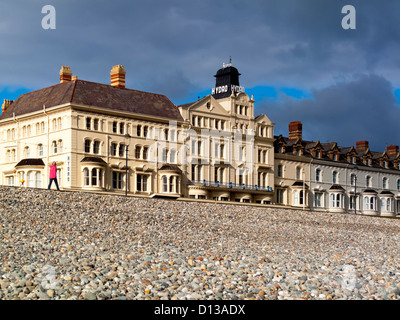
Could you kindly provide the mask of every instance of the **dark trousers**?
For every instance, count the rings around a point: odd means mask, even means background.
[[[51,179],[50,180],[49,184],[48,189],[50,189],[53,181],[54,181],[58,191],[59,189],[57,178],[53,178]]]

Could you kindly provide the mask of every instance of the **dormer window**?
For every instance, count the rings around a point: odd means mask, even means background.
[[[338,161],[338,155],[336,154],[333,155],[333,160],[336,161]]]

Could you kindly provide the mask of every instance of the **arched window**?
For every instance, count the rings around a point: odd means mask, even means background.
[[[97,186],[97,181],[98,183],[97,176],[97,170],[98,169],[94,168],[92,170],[92,186]]]
[[[170,149],[170,163],[176,163],[176,152],[173,148],[171,151]]]
[[[44,145],[40,144],[38,146],[38,156],[41,157],[43,156],[43,146]]]
[[[388,184],[388,180],[385,176],[382,180],[382,185],[383,189],[387,189]]]
[[[63,144],[62,140],[58,140],[58,147],[59,151],[58,149],[59,152],[63,152]]]
[[[30,151],[29,147],[25,147],[24,152],[25,158],[29,158],[30,156]]]
[[[333,184],[337,184],[338,182],[338,175],[336,171],[334,171],[332,175],[332,182]]]
[[[368,176],[366,178],[366,187],[371,187],[371,178],[372,177]]]
[[[85,186],[89,186],[90,184],[90,175],[89,170],[90,169],[86,168],[84,170],[84,184]]]
[[[57,142],[55,141],[52,142],[53,153],[56,154],[58,150],[57,147]]]
[[[35,175],[33,171],[29,171],[31,172],[28,172],[28,187],[35,187]]]
[[[321,181],[321,170],[320,169],[316,169],[316,181],[319,182]]]
[[[350,179],[351,177],[351,185],[354,186],[355,184],[355,174],[351,174]]]
[[[164,193],[168,192],[168,178],[165,176],[163,176],[163,192],[166,192]]]
[[[35,185],[36,183],[36,188],[41,188],[42,186],[41,172],[36,172],[36,178]]]
[[[169,180],[169,192],[174,192],[174,176],[171,176]]]

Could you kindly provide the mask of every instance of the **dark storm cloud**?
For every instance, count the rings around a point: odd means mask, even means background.
[[[374,75],[360,75],[351,81],[339,83],[326,88],[313,90],[313,99],[296,99],[282,96],[279,102],[275,101],[263,102],[258,105],[257,111],[266,113],[272,121],[276,123],[275,134],[288,136],[288,124],[292,121],[301,121],[303,125],[303,139],[325,142],[337,142],[343,146],[355,145],[356,141],[369,140],[371,149],[382,152],[386,145],[399,144],[398,123],[400,116],[400,108],[395,106],[395,99],[392,86],[387,80],[382,77]]]
[[[23,0],[0,2],[1,19],[0,24],[0,88],[0,92],[10,92],[16,88],[36,89],[58,83],[60,65],[70,66],[73,73],[81,79],[105,83],[110,83],[110,71],[113,65],[123,64],[127,72],[127,87],[166,94],[173,102],[183,103],[186,98],[196,96],[196,91],[203,93],[214,85],[214,73],[232,56],[233,65],[239,69],[241,85],[249,88],[258,86],[295,88],[310,91],[313,87],[315,94],[331,90],[332,100],[342,99],[332,96],[339,80],[342,93],[351,94],[354,87],[354,76],[358,74],[370,74],[387,79],[394,88],[400,88],[400,30],[398,26],[400,7],[400,0],[361,0],[224,0],[214,1],[172,0],[168,1],[88,0]],[[342,30],[342,7],[349,4],[356,7],[357,30]],[[42,7],[49,4],[56,8],[56,30],[45,30],[41,29]],[[325,119],[330,111],[325,105],[319,106],[319,115]],[[298,112],[307,112],[308,104],[296,104]],[[360,132],[367,129],[361,120],[357,126]],[[326,121],[313,116],[316,123],[307,127],[317,126],[319,121]],[[264,97],[255,95],[256,101],[262,101]],[[359,89],[371,90],[367,85]],[[367,91],[363,94],[367,96],[372,93]]]

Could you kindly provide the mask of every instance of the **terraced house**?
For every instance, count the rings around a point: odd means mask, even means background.
[[[275,149],[275,173],[276,203],[289,206],[300,207],[304,204],[313,210],[322,211],[388,216],[395,216],[400,214],[400,162],[399,147],[391,145],[384,152],[375,152],[370,150],[368,141],[356,141],[356,146],[342,147],[335,142],[325,143],[318,141],[307,141],[302,139],[302,124],[298,120],[289,124],[289,137],[277,136],[274,143]]]
[[[273,203],[273,167],[273,124],[264,114],[254,118],[254,98],[248,96],[239,85],[239,72],[229,63],[216,73],[216,84],[213,93],[190,104],[176,106],[164,95],[125,88],[126,71],[122,65],[113,66],[110,75],[110,84],[102,84],[78,79],[67,66],[60,69],[60,83],[22,95],[16,101],[4,100],[0,117],[0,184],[25,187],[47,188],[50,162],[56,161],[58,169],[57,176],[61,189],[105,191],[119,193],[139,194],[151,197],[186,197],[227,201]]]

